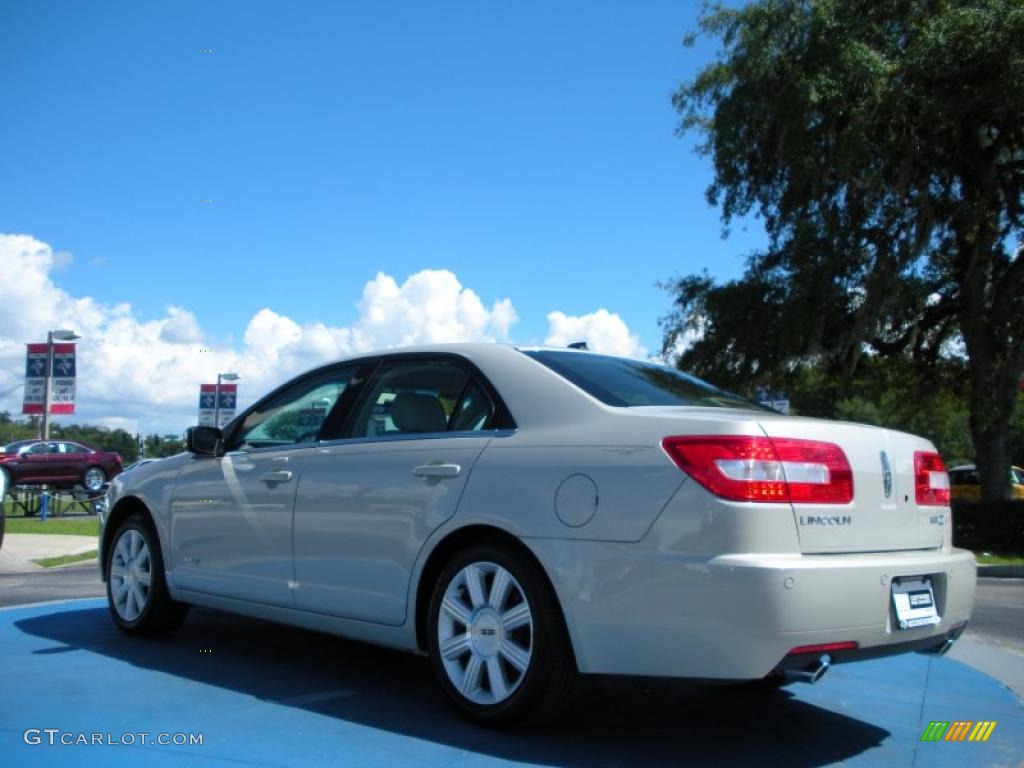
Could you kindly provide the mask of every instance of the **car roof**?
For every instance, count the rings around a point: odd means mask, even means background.
[[[596,355],[619,358],[636,362],[652,362],[643,359],[589,350],[542,345],[518,345],[507,342],[442,342],[378,349],[355,353],[341,357],[336,362],[394,355],[409,354],[462,354],[469,357],[480,356],[496,358],[512,356],[517,353],[545,351],[584,355]]]
[[[74,438],[58,437],[52,437],[48,439],[30,439],[15,441],[4,446],[5,450],[15,447],[16,450],[41,443],[69,443],[78,445],[91,451],[97,450],[85,442]]]
[[[38,438],[29,438],[25,439],[15,440],[5,445],[5,447],[15,445],[30,444],[42,441]]]

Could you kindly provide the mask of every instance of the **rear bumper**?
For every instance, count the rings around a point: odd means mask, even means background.
[[[960,636],[966,628],[967,624],[963,623],[938,636],[931,636],[870,647],[847,650],[827,650],[830,665],[834,664],[863,661],[911,652],[938,654],[944,654]],[[790,670],[806,669],[816,663],[823,654],[815,653],[789,653],[775,668],[771,674],[781,673]]]
[[[800,646],[856,641],[858,650],[830,653],[835,663],[939,646],[947,635],[958,634],[969,619],[977,583],[974,555],[963,550],[805,556],[797,554],[728,555],[702,559],[602,542],[528,541],[549,572],[566,615],[580,670],[590,673],[731,679],[759,679],[792,662],[807,664],[807,658],[788,659],[791,650]],[[890,591],[893,578],[927,575],[932,580],[940,624],[901,631],[896,624]]]

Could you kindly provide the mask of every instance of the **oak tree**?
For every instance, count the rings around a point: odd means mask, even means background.
[[[709,6],[701,13],[700,29],[722,43],[716,59],[674,93],[682,133],[696,131],[703,137],[699,148],[713,159],[714,179],[706,194],[721,210],[724,226],[751,213],[763,218],[770,243],[750,258],[742,278],[719,284],[703,273],[673,279],[674,306],[664,321],[666,351],[684,337],[697,339],[684,353],[679,365],[725,383],[781,380],[801,364],[826,365],[837,379],[852,375],[869,355],[910,359],[922,370],[944,358],[964,356],[970,381],[970,431],[985,498],[1003,498],[1008,491],[1007,427],[1024,367],[1024,199],[1024,4],[1019,0],[759,0],[739,9]]]

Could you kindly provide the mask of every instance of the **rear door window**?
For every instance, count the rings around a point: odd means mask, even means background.
[[[486,396],[471,380],[470,373],[455,363],[439,360],[399,360],[384,363],[376,377],[369,385],[369,391],[352,422],[351,437],[387,438],[408,435],[445,433],[457,427],[461,431],[483,430],[494,410]]]

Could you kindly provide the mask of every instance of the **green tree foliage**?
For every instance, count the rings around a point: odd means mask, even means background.
[[[178,454],[184,450],[184,444],[182,440],[178,439],[170,439],[156,435],[148,435],[144,441],[144,456],[151,458],[162,458]]]
[[[135,436],[123,429],[110,429],[102,426],[84,425],[69,425],[51,424],[50,433],[51,439],[64,439],[78,441],[100,450],[117,452],[121,457],[123,462],[127,464],[137,460],[139,453],[139,447]]]
[[[808,365],[842,381],[855,377],[867,358],[881,356],[913,362],[919,372],[961,354],[967,361],[970,432],[986,498],[1006,496],[1009,427],[1024,366],[1024,217],[1024,4],[1017,0],[898,0],[881,4],[864,0],[760,0],[737,10],[709,6],[699,19],[703,31],[723,42],[719,58],[676,92],[674,102],[681,115],[680,132],[696,130],[705,138],[700,149],[713,158],[715,177],[707,192],[710,203],[721,206],[724,224],[752,212],[765,220],[769,248],[750,257],[743,278],[718,285],[705,274],[679,277],[670,284],[675,304],[664,322],[666,351],[682,337],[698,337],[679,364],[728,387],[744,386],[753,381],[786,381]]]
[[[888,427],[924,436],[936,445],[950,466],[973,461],[973,450],[970,442],[968,400],[969,385],[964,364],[958,360],[936,363],[924,377],[913,363],[899,359],[871,357],[862,362],[854,376],[842,379],[829,375],[823,366],[805,366],[788,377],[787,387],[792,406],[797,413]]]
[[[3,411],[0,415],[0,444],[4,445],[11,442],[38,437],[39,433],[39,424],[36,416],[21,420],[14,418],[9,411]]]

